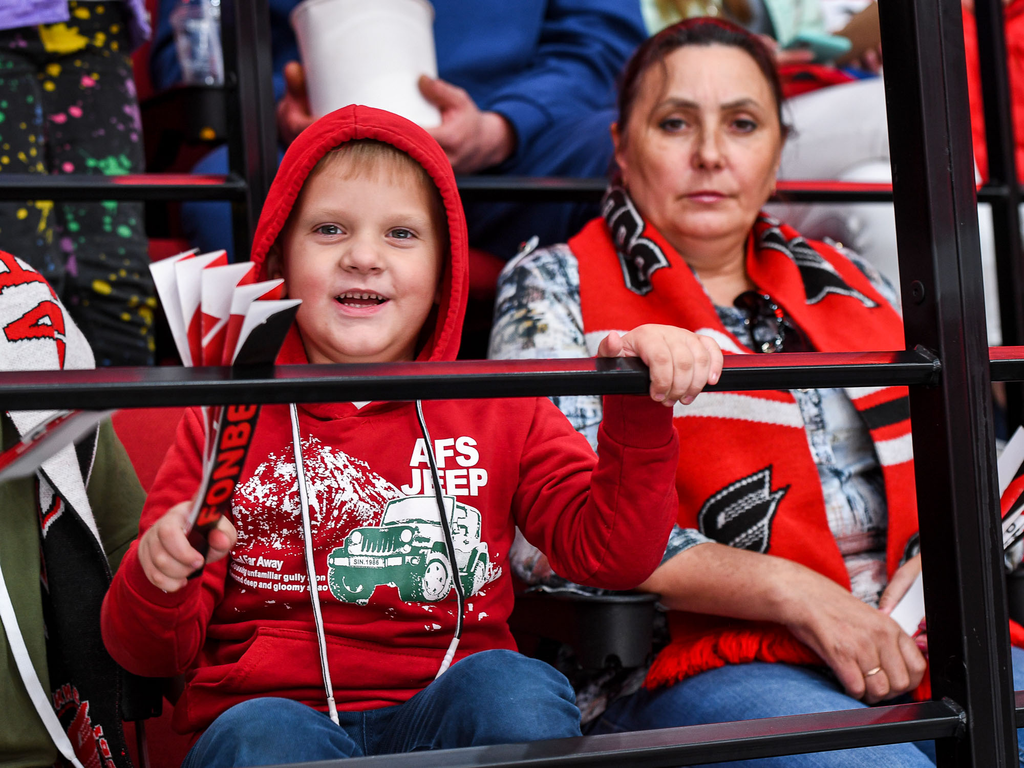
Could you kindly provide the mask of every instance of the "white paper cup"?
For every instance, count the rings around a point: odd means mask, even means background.
[[[425,0],[304,0],[291,13],[290,20],[296,34],[305,72],[311,111],[317,118],[349,104],[363,104],[396,113],[424,127],[435,127],[441,124],[440,112],[421,95],[417,82],[420,75],[438,76],[433,35],[433,7]]]

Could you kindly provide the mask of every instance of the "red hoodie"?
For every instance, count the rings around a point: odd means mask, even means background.
[[[547,555],[557,573],[573,581],[615,589],[633,588],[657,567],[678,509],[674,481],[678,448],[669,410],[643,397],[606,397],[598,463],[587,443],[546,398],[423,402],[423,408],[446,496],[451,497],[457,573],[466,593],[465,627],[455,660],[486,649],[515,649],[506,621],[514,602],[507,557],[516,526]],[[360,409],[349,403],[299,405],[299,424],[312,519],[313,547],[330,670],[339,710],[360,710],[400,704],[431,683],[453,636],[458,608],[414,403],[374,402]],[[231,509],[239,540],[231,555],[177,592],[166,594],[145,578],[134,544],[125,557],[103,605],[102,632],[112,656],[128,670],[147,676],[186,675],[186,686],[174,712],[175,727],[184,733],[202,730],[230,706],[257,696],[287,697],[324,711],[326,702],[307,582],[288,406],[264,406]],[[452,170],[442,150],[423,129],[389,113],[358,106],[331,113],[303,132],[287,151],[262,213],[251,259],[260,265],[277,237],[311,168],[327,151],[350,139],[369,138],[388,142],[413,157],[433,178],[445,203],[451,240],[451,261],[444,267],[442,298],[419,360],[452,360],[456,357],[467,288],[467,230]],[[173,505],[194,495],[200,481],[203,434],[197,411],[187,413],[149,495],[139,529],[143,533]],[[278,362],[306,363],[300,336],[294,327]]]

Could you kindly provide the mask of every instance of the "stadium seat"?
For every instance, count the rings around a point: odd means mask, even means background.
[[[148,408],[119,410],[112,418],[113,427],[118,437],[124,446],[134,469],[144,490],[148,492],[167,451],[173,442],[177,428],[185,409],[181,408]]]

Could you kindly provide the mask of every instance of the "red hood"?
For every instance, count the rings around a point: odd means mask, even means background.
[[[427,132],[409,120],[388,112],[360,105],[350,105],[324,116],[302,132],[287,150],[271,187],[258,224],[251,259],[259,268],[260,279],[266,279],[264,262],[267,254],[283,227],[310,171],[327,152],[347,141],[359,139],[373,139],[387,143],[408,154],[424,168],[437,186],[445,206],[450,237],[450,261],[446,264],[441,278],[443,287],[438,311],[427,320],[435,325],[418,360],[455,360],[458,350],[468,288],[468,238],[464,213],[451,166],[443,150]]]

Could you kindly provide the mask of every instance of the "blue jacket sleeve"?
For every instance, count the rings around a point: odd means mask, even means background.
[[[634,0],[549,0],[533,65],[512,81],[490,95],[486,102],[479,105],[481,109],[498,112],[508,119],[516,131],[519,147],[527,146],[542,132],[560,121],[614,105],[615,82],[629,56],[646,37],[638,1]]]

